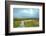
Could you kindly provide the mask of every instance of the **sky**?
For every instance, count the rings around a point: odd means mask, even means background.
[[[39,18],[39,9],[37,8],[13,8],[13,18]]]

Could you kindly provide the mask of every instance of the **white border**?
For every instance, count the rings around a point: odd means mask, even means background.
[[[42,30],[42,6],[28,6],[24,5],[26,6],[22,5],[10,5],[10,32],[18,32],[29,31],[37,31]],[[39,27],[33,27],[27,28],[29,27],[25,28],[26,27],[22,28],[13,28],[13,8],[39,8],[40,9],[39,14]]]

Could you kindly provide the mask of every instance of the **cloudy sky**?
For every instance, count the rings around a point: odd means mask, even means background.
[[[37,8],[14,8],[13,11],[13,17],[16,18],[39,18],[39,9]]]

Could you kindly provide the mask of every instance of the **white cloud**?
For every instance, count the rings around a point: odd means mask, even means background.
[[[27,10],[21,10],[21,12],[25,13],[29,13],[29,11]]]
[[[34,14],[34,12],[31,8],[29,11],[29,14],[33,16]]]

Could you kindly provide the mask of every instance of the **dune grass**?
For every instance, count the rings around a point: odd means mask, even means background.
[[[39,25],[39,20],[37,19],[29,19],[33,21],[28,21],[26,18],[27,21],[24,21],[26,19],[23,20],[24,22],[24,27],[38,27]],[[20,25],[22,20],[17,20],[13,20],[14,23],[13,24],[14,28],[21,27]]]

